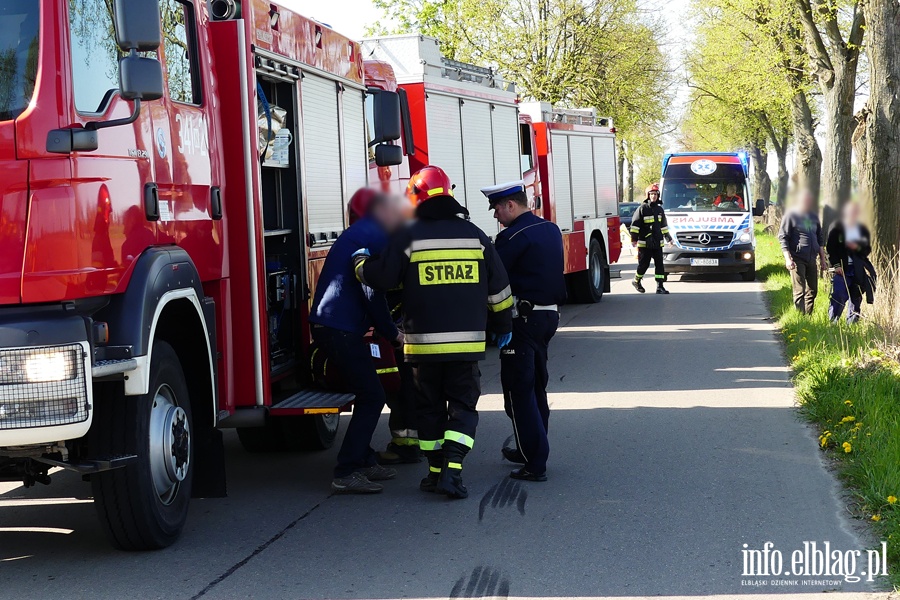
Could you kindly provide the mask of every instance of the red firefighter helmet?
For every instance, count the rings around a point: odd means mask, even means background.
[[[445,171],[438,167],[429,165],[419,170],[411,176],[408,184],[406,194],[412,204],[417,205],[431,198],[439,196],[453,196],[453,189],[454,187]]]
[[[348,204],[348,211],[349,221],[351,225],[359,219],[368,214],[370,208],[378,196],[378,192],[370,188],[363,187],[357,190],[351,198]]]
[[[650,195],[651,192],[655,192],[659,193],[660,189],[658,183],[655,183],[648,186],[645,191],[646,198],[649,199]]]

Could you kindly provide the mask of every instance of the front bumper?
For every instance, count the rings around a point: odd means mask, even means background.
[[[664,248],[664,262],[667,273],[734,273],[745,272],[755,268],[755,251],[751,244],[737,244],[728,250],[722,251],[707,251],[669,246]],[[691,266],[691,258],[711,258],[718,259],[718,266]]]
[[[0,455],[3,448],[48,444],[83,437],[90,429],[93,413],[92,401],[91,348],[87,338],[87,326],[84,318],[76,315],[65,315],[61,309],[54,310],[32,309],[28,313],[17,308],[0,315]]]

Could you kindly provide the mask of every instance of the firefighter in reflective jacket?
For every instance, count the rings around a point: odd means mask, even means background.
[[[480,371],[477,363],[485,356],[485,330],[499,335],[501,348],[510,342],[513,299],[506,271],[488,236],[467,219],[468,211],[454,199],[452,185],[446,173],[438,167],[426,166],[410,178],[406,194],[415,206],[415,220],[405,229],[392,236],[387,248],[379,257],[369,257],[361,250],[355,258],[357,278],[372,288],[386,290],[402,286],[404,345],[404,359],[413,365],[417,394],[417,421],[420,447],[428,459],[429,472],[419,485],[423,491],[442,493],[453,498],[465,498],[468,494],[460,476],[464,458],[473,445],[478,419],[476,405],[480,395]]]
[[[666,278],[664,263],[663,247],[666,242],[671,243],[672,239],[668,231],[666,217],[660,199],[660,192],[658,184],[653,184],[647,187],[645,200],[636,210],[633,215],[630,230],[632,245],[637,247],[639,252],[638,266],[632,284],[638,292],[644,293],[645,289],[642,285],[641,281],[649,266],[652,259],[655,264],[655,277],[657,284],[656,294],[669,294],[663,285]]]

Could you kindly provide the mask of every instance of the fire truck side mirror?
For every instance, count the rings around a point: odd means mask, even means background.
[[[131,54],[120,59],[119,66],[120,95],[127,100],[155,100],[163,97],[163,76],[160,62],[154,59]]]
[[[391,142],[401,138],[401,111],[399,93],[380,90],[369,90],[373,95],[373,110],[375,139],[370,141],[370,146]]]
[[[117,44],[123,52],[128,53],[133,50],[139,52],[147,52],[157,50],[161,44],[160,11],[158,0],[115,0],[115,27]]]
[[[389,144],[380,144],[375,147],[375,159],[376,165],[380,167],[387,166],[393,166],[400,165],[403,160],[403,151],[400,146]]]

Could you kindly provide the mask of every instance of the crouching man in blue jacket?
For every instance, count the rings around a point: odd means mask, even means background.
[[[363,247],[379,253],[386,247],[388,235],[402,224],[404,217],[403,210],[396,199],[364,187],[356,192],[350,202],[350,211],[363,216],[342,233],[329,251],[317,284],[310,317],[312,336],[345,379],[350,391],[356,395],[352,417],[339,452],[331,489],[338,493],[377,493],[382,491],[382,485],[376,482],[394,478],[397,471],[377,465],[375,452],[371,447],[371,439],[387,399],[372,360],[370,345],[362,337],[372,327],[385,338],[402,342],[402,335],[393,322],[384,294],[360,283],[353,272],[352,254]]]

